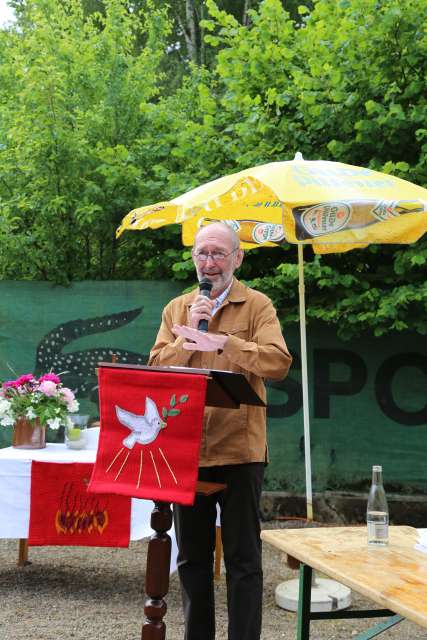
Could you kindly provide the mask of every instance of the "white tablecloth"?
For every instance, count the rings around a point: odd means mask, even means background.
[[[15,449],[11,447],[0,449],[0,538],[28,538],[29,527],[30,507],[31,460],[62,463],[81,462],[95,462],[96,450],[92,449],[76,450],[69,449],[63,444],[47,444],[46,449],[32,450]],[[154,505],[152,501],[132,498],[131,509],[131,540],[135,540],[150,536],[153,532],[150,526],[150,517]],[[175,564],[176,550],[175,535],[172,530],[172,564]]]

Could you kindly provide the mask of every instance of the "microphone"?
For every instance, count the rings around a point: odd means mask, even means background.
[[[212,289],[213,285],[212,281],[207,278],[203,278],[200,282],[199,287],[200,295],[210,298],[210,293]],[[201,319],[198,324],[198,331],[208,332],[208,320],[204,319]]]

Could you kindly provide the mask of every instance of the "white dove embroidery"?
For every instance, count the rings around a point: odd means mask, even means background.
[[[123,445],[131,450],[137,442],[144,445],[154,441],[162,428],[166,427],[166,423],[161,418],[154,400],[146,396],[145,415],[138,415],[123,409],[116,404],[116,414],[120,423],[131,430],[131,434],[126,437],[123,441]]]

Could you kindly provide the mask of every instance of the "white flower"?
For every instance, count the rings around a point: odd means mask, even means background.
[[[61,419],[59,418],[53,418],[55,419],[51,419],[47,420],[47,424],[51,429],[58,430],[61,425]]]
[[[0,425],[5,426],[9,426],[13,425],[15,421],[14,420],[12,417],[8,416],[4,416],[0,421]]]
[[[26,412],[26,417],[29,419],[33,419],[37,417],[37,416],[32,407],[29,407]]]
[[[73,400],[67,404],[67,407],[68,411],[73,413],[74,412],[78,411],[79,407],[79,403],[77,400]]]
[[[11,408],[11,402],[6,399],[4,399],[0,398],[0,415],[9,413],[9,412]]]

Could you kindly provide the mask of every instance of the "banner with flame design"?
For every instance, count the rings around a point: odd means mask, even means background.
[[[47,545],[128,547],[130,538],[131,499],[123,496],[89,494],[87,490],[90,478],[94,467],[93,463],[56,463],[33,461],[31,469],[31,488],[29,544],[36,546]]]
[[[101,367],[99,371],[99,382],[101,427],[97,458],[89,488],[90,492],[105,492],[189,505],[194,502],[201,434],[206,391],[206,376],[182,373]]]

